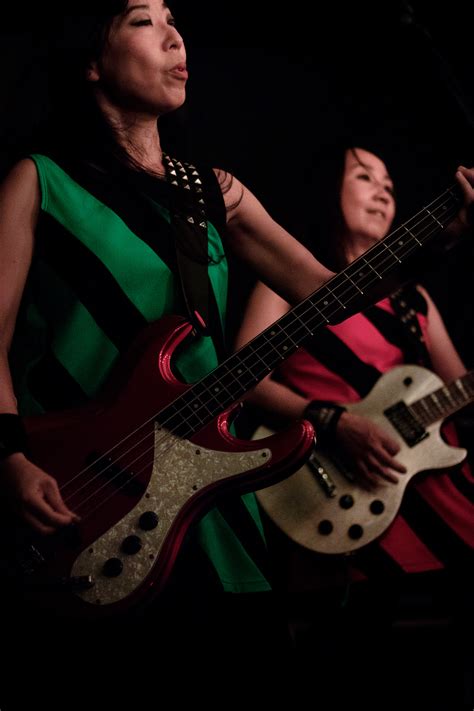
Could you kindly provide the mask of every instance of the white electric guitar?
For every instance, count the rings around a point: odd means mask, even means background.
[[[386,430],[401,446],[396,458],[408,468],[406,474],[399,474],[399,483],[382,482],[377,486],[366,488],[357,482],[348,462],[343,460],[340,451],[329,451],[316,446],[305,465],[284,481],[255,493],[260,503],[275,523],[291,538],[302,546],[320,553],[338,554],[351,552],[371,542],[385,531],[397,514],[408,482],[418,472],[451,467],[461,462],[468,455],[465,449],[447,445],[440,436],[440,427],[444,419],[474,400],[474,372],[470,372],[448,384],[443,384],[439,377],[427,369],[413,365],[402,365],[394,368],[381,377],[368,395],[362,401],[345,405],[349,411],[365,416]],[[270,430],[262,426],[256,432],[255,439],[268,435]]]

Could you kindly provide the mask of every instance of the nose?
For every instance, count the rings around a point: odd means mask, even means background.
[[[180,50],[184,45],[183,39],[176,28],[172,25],[167,25],[168,29],[165,41],[165,45],[167,49]]]
[[[384,205],[388,205],[390,203],[390,199],[386,192],[385,192],[383,188],[379,188],[375,196],[375,200],[376,200],[383,203]]]

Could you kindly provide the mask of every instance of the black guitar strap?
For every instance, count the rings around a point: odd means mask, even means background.
[[[424,299],[414,285],[405,286],[394,293],[390,297],[390,301],[395,313],[400,319],[406,334],[408,349],[407,360],[417,363],[426,367],[431,367],[431,361],[424,337],[418,320],[416,307],[417,303],[425,305]]]
[[[164,154],[163,159],[169,183],[173,186],[170,208],[171,220],[175,238],[175,246],[181,291],[184,303],[189,319],[198,333],[203,336],[211,336],[215,345],[220,360],[226,353],[224,338],[220,320],[216,315],[212,318],[211,304],[214,297],[208,274],[209,259],[208,254],[208,226],[202,182],[196,167],[188,163],[179,161]]]

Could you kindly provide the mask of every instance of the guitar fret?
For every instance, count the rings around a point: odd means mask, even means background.
[[[469,399],[469,395],[466,391],[464,387],[463,383],[461,379],[457,379],[454,384],[455,384],[455,386],[459,391],[463,398],[463,399],[467,400]]]
[[[311,301],[311,297],[309,297],[309,301],[311,309],[315,311],[316,311],[316,315],[320,317],[322,320],[320,323],[326,322],[328,325],[330,322],[326,315],[325,316],[319,308]]]
[[[436,392],[433,392],[430,397],[432,403],[441,415],[443,415],[444,411]]]
[[[272,369],[272,367],[266,363],[257,351],[257,349],[254,349],[250,343],[249,346],[249,350],[251,356],[257,359],[252,366],[256,368],[258,374],[262,374],[266,372],[270,372]],[[259,377],[255,376],[258,381]],[[246,362],[247,362],[248,358],[245,358]]]
[[[201,384],[201,393],[197,392],[195,388],[191,391],[194,397],[192,401],[192,407],[195,412],[198,412],[202,407],[206,410],[209,415],[212,415],[213,411],[210,406],[209,401],[209,395],[208,388]]]
[[[224,384],[222,378],[216,378],[214,382],[211,386],[213,396],[217,401],[217,398],[223,396],[225,400],[230,396],[232,400],[232,396],[227,389]]]
[[[413,239],[417,242],[419,246],[422,246],[422,244],[418,238],[410,231],[406,225],[401,226],[405,229],[405,230],[410,236]]]
[[[351,277],[348,277],[351,282],[359,292],[360,294],[364,294],[364,291],[361,289],[359,287],[352,279]]]
[[[305,325],[304,328],[299,318],[293,318],[292,322],[287,325],[284,332],[286,339],[290,342],[289,345],[296,349],[303,340],[307,337],[312,334]]]
[[[327,309],[327,308],[330,304],[331,303],[327,300],[329,299],[324,299],[322,303],[325,308],[326,311]],[[327,324],[330,324],[330,319],[326,316],[324,314],[324,318]]]
[[[362,258],[365,263],[370,269],[372,271],[376,274],[379,279],[382,279],[382,276],[378,273],[376,269],[369,264],[366,258],[362,257],[364,258]]]
[[[442,391],[447,401],[449,406],[452,408],[456,408],[457,406],[456,400],[454,398],[452,394],[451,389],[448,385],[445,385],[442,389]]]
[[[442,229],[444,229],[444,225],[431,213],[429,209],[426,209],[427,214],[430,215]]]
[[[273,341],[275,341],[277,336],[283,336],[284,339],[286,339],[286,335],[283,330],[279,327],[278,331],[274,329],[271,330],[269,334],[272,337],[266,341],[274,353],[277,357],[277,360],[275,361],[275,365],[284,358],[282,353],[279,348],[274,345]]]
[[[239,359],[234,356],[222,364],[222,367],[226,369],[227,372],[225,377],[229,379],[236,391],[232,394],[237,401],[242,394],[242,391],[246,391],[250,387],[255,384],[255,377],[251,371],[243,365]]]
[[[430,409],[426,400],[426,398],[424,398],[424,399],[420,401],[420,405],[424,408],[426,415],[428,415],[429,418],[431,418],[432,414]]]
[[[400,263],[402,263],[400,259],[393,251],[388,245],[385,245],[385,249],[389,251],[392,256]]]
[[[337,301],[342,307],[344,309],[348,308],[346,306],[336,295],[328,286],[327,289],[329,292]],[[324,303],[326,303],[325,301]]]
[[[295,317],[301,325],[306,332],[307,335],[312,336],[314,335],[312,331],[307,325],[299,316],[295,314]]]
[[[233,398],[238,398],[241,391],[241,386],[238,380],[233,372],[225,365],[226,372],[221,378],[221,382],[223,382],[225,389],[230,393]]]
[[[437,392],[437,396],[439,400],[440,405],[440,409],[442,409],[442,414],[444,418],[450,411],[452,406],[452,402],[450,397],[446,393],[446,388],[442,386]]]

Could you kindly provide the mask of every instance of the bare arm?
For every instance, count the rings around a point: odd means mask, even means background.
[[[261,280],[291,304],[298,303],[318,288],[333,275],[300,243],[296,240],[282,227],[275,222],[254,195],[234,177],[217,169],[216,173],[220,182],[227,210],[227,225],[229,236],[229,246],[241,259],[247,263]]]
[[[16,399],[13,390],[8,363],[8,352],[10,347],[19,306],[31,261],[33,249],[33,233],[38,211],[39,191],[34,186],[36,171],[32,162],[28,160],[18,163],[5,180],[0,190],[0,412],[17,413]]]
[[[424,287],[418,286],[418,288],[426,300],[428,305],[427,322],[427,348],[432,361],[434,371],[446,382],[448,382],[461,376],[466,373],[466,368],[461,359],[451,339],[441,316],[436,306]]]
[[[17,413],[17,406],[9,366],[8,357],[19,307],[33,253],[34,235],[40,203],[40,195],[36,168],[31,160],[23,160],[14,167],[0,187],[0,413]],[[15,453],[4,459],[0,464],[0,485],[14,507],[25,521],[42,533],[51,533],[57,526],[69,523],[77,518],[64,504],[55,480],[33,464],[21,453]]]

